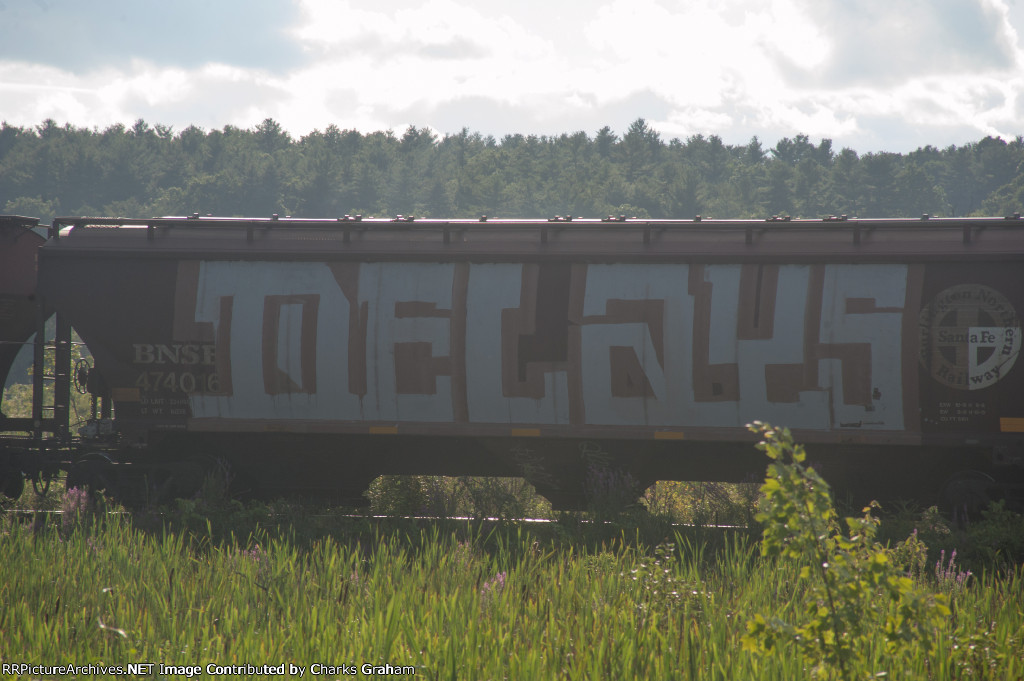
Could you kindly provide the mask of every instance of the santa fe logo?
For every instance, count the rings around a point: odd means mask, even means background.
[[[921,310],[919,318],[920,342],[920,361],[936,381],[953,388],[964,390],[978,390],[992,386],[1010,372],[1021,349],[1021,333],[1020,322],[1013,307],[1003,295],[986,285],[962,284],[945,289]]]

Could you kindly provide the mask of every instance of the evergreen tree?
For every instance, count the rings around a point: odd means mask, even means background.
[[[141,120],[100,130],[61,125],[49,118],[31,129],[0,123],[0,210],[11,213],[34,213],[48,221],[58,213],[137,216],[185,214],[335,216],[358,213],[382,216],[399,214],[438,217],[550,217],[557,214],[596,217],[611,215],[688,219],[698,214],[720,218],[761,218],[776,214],[812,219],[835,213],[863,217],[916,217],[925,212],[934,215],[1013,214],[1024,204],[1024,140],[986,137],[974,143],[942,149],[927,145],[908,154],[835,152],[828,138],[815,143],[803,133],[782,139],[768,150],[756,136],[744,145],[730,145],[714,134],[667,141],[643,118],[635,120],[620,137],[606,125],[590,136],[582,131],[551,136],[508,134],[499,140],[466,130],[439,138],[429,130],[410,126],[399,137],[390,131],[363,133],[332,126],[294,140],[277,121],[268,118],[249,130],[231,126],[209,131],[191,125],[180,131]]]

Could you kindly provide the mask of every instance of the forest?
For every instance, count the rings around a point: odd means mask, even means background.
[[[646,218],[765,218],[773,215],[812,218],[846,214],[851,217],[1006,215],[1020,211],[1024,201],[1024,136],[1008,141],[994,137],[941,149],[929,145],[909,153],[835,151],[829,138],[814,142],[805,135],[784,138],[768,149],[755,137],[744,145],[729,145],[715,135],[666,140],[643,119],[636,119],[622,135],[605,126],[591,135],[583,131],[552,136],[509,134],[497,139],[467,130],[442,136],[424,128],[363,133],[331,126],[296,139],[271,118],[248,130],[232,126],[207,131],[192,125],[180,131],[139,119],[132,126],[114,125],[100,131],[47,120],[33,128],[0,124],[0,213],[35,216],[46,222],[58,215],[95,215],[133,217],[200,214],[260,216],[335,217],[347,214],[381,216],[542,218],[563,215],[594,217],[617,215]]]

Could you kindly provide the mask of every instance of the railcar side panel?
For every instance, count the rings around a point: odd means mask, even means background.
[[[543,428],[546,434],[580,435],[596,429],[613,436],[736,438],[749,420],[769,420],[807,431],[823,442],[859,433],[857,441],[914,443],[923,432],[999,433],[1016,427],[1012,388],[1020,383],[1012,371],[1021,346],[1016,302],[1001,291],[1021,288],[1006,269],[884,264],[672,264],[323,262],[183,260],[143,263],[62,263],[64,279],[90,278],[88,286],[53,290],[49,296],[75,314],[77,328],[92,350],[117,399],[120,419],[162,428],[339,432],[396,427],[407,433],[466,427],[475,433],[504,434],[521,426]]]
[[[153,470],[187,452],[251,462],[269,490],[338,487],[354,497],[379,473],[528,474],[544,495],[577,505],[588,457],[606,456],[644,482],[662,478],[740,480],[764,467],[745,424],[761,419],[792,428],[825,471],[873,495],[950,488],[949,479],[966,480],[968,497],[998,465],[1024,460],[1024,370],[1018,367],[1024,299],[1024,226],[1017,220],[898,220],[782,223],[671,221],[549,223],[545,221],[340,221],[195,218],[184,219],[60,219],[40,253],[39,293],[68,318],[88,346],[116,408],[117,428],[133,468],[148,457]]]

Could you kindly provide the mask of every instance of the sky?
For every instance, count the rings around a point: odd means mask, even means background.
[[[1024,0],[512,0],[505,2],[445,0],[0,0],[0,120],[12,125],[33,127],[48,119],[96,129],[143,120],[179,131],[193,124],[208,131],[230,125],[249,128],[271,117],[296,137],[331,126],[365,132],[427,127],[442,135],[467,129],[484,135],[594,133],[606,125],[620,135],[639,117],[667,139],[716,134],[729,144],[745,144],[755,135],[769,147],[782,137],[830,138],[835,149],[905,152],[924,146],[962,145],[990,135],[1011,139],[1024,133]]]

